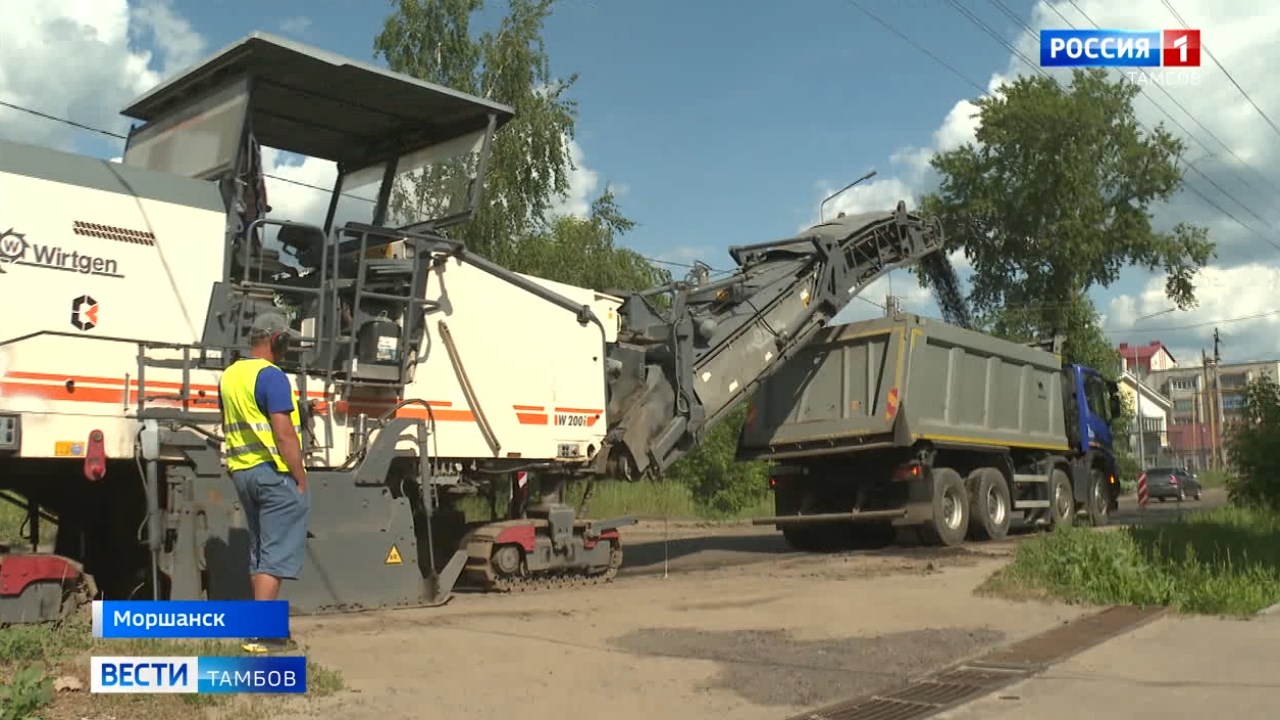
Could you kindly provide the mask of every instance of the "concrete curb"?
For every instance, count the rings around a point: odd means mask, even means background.
[[[1255,616],[1265,616],[1280,615],[1280,601],[1255,613]]]

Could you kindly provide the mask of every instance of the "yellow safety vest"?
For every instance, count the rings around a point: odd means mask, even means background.
[[[237,361],[225,370],[220,380],[219,389],[223,410],[227,471],[244,470],[265,462],[272,462],[280,472],[289,472],[276,444],[269,417],[259,408],[256,398],[256,383],[259,373],[267,367],[275,367],[269,361],[258,358],[245,358]],[[302,447],[301,422],[297,399],[291,390],[292,409],[291,420]]]

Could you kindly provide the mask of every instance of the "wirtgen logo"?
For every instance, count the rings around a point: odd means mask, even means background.
[[[118,278],[125,277],[120,271],[118,261],[114,259],[86,254],[76,250],[67,250],[58,246],[37,244],[27,240],[25,234],[18,233],[11,228],[0,234],[0,273],[6,272],[5,265],[20,265],[43,269],[59,270],[81,274]]]

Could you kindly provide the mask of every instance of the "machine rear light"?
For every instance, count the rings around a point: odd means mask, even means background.
[[[20,447],[20,416],[9,414],[0,414],[0,450],[17,451]]]
[[[896,468],[893,476],[895,481],[910,481],[922,479],[923,473],[923,467],[918,463],[910,463],[901,465]]]
[[[101,480],[106,474],[106,457],[103,432],[99,430],[94,430],[89,434],[84,463],[84,475],[90,482]]]
[[[784,485],[803,474],[803,470],[792,467],[778,467],[773,470],[768,479],[768,484],[770,489],[775,489],[781,485]]]

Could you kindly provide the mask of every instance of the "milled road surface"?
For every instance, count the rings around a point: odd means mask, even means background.
[[[1016,603],[973,595],[972,590],[1001,565],[1002,560],[957,549],[923,558],[892,555],[775,557],[775,561],[660,576],[632,576],[604,586],[509,596],[467,595],[443,608],[384,612],[345,618],[297,618],[292,627],[312,660],[337,669],[355,692],[294,704],[271,715],[273,719],[415,720],[430,717],[490,720],[607,717],[611,720],[696,719],[780,720],[810,708],[880,689],[1011,640],[1034,634],[1080,615],[1085,609],[1050,603]]]
[[[513,595],[465,594],[444,608],[375,612],[357,616],[294,619],[294,630],[312,660],[340,670],[351,690],[330,698],[294,701],[271,717],[285,719],[409,720],[424,717],[538,720],[571,717],[608,717],[612,720],[683,718],[778,720],[822,705],[871,692],[1055,626],[1088,612],[1086,608],[1046,602],[1013,602],[974,595],[972,591],[1007,559],[1019,540],[954,548],[900,547],[822,555],[792,552],[773,528],[677,523],[648,523],[623,531],[628,553],[623,574],[606,586]],[[1177,517],[1180,509],[1168,503],[1149,507],[1144,522],[1166,522]],[[1219,490],[1181,508],[1185,512],[1221,505],[1226,497]],[[1139,516],[1132,499],[1125,499],[1117,522],[1136,522]]]
[[[773,526],[752,526],[745,523],[719,524],[684,521],[669,523],[665,529],[663,522],[647,520],[632,528],[624,528],[624,566],[619,575],[629,576],[684,572],[764,562],[775,562],[780,559],[806,556],[791,549]],[[1141,513],[1134,496],[1121,497],[1119,510],[1112,515],[1112,525],[1130,525],[1138,522],[1161,523],[1176,520],[1181,514],[1220,507],[1226,503],[1226,492],[1220,489],[1205,490],[1201,501],[1151,503]],[[966,543],[966,548],[979,552],[995,551],[1007,543]],[[883,549],[852,551],[859,554],[893,555],[909,549],[891,546]],[[1016,525],[1009,542],[1034,535],[1036,530]],[[929,548],[910,548],[911,556],[929,552]]]

